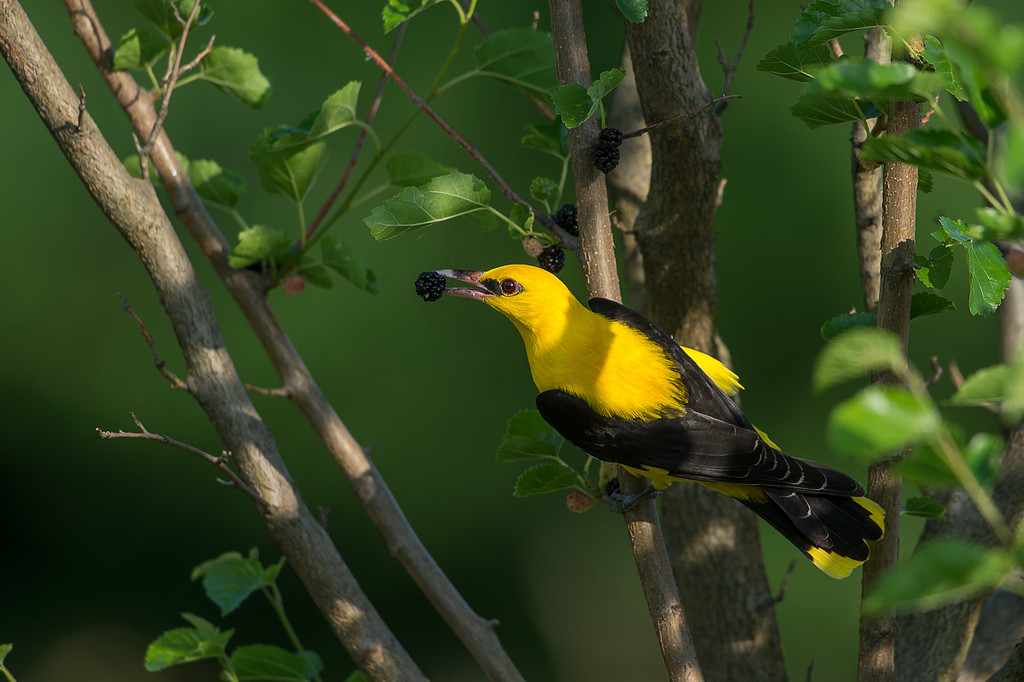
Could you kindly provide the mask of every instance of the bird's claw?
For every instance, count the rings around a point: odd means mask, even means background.
[[[646,500],[654,498],[661,495],[663,491],[655,489],[654,485],[649,483],[645,489],[638,493],[630,495],[619,492],[613,492],[605,495],[605,500],[611,504],[611,511],[617,513],[624,513],[633,509]]]

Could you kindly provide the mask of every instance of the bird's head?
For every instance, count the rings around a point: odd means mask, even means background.
[[[480,300],[505,315],[519,327],[533,328],[544,321],[556,318],[574,304],[579,305],[575,298],[563,283],[552,273],[537,267],[520,264],[512,264],[495,268],[485,272],[461,270],[438,270],[439,274],[472,286],[472,288],[450,287],[445,289],[446,294]]]

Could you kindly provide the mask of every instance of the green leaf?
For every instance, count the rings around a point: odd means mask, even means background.
[[[215,47],[201,62],[201,77],[233,97],[254,108],[261,108],[266,102],[270,94],[271,84],[260,71],[257,57],[238,48],[228,47]]]
[[[182,33],[182,26],[176,18],[172,9],[172,4],[178,7],[180,18],[186,19],[190,16],[196,0],[172,0],[150,0],[134,0],[134,5],[144,16],[155,24],[161,32],[171,38],[177,38]],[[195,19],[194,26],[204,26],[212,17],[213,11],[208,4],[204,2],[200,6]]]
[[[364,219],[374,238],[380,241],[392,238],[410,230],[420,228],[487,209],[490,196],[490,191],[482,180],[468,174],[451,173],[434,179],[421,187],[407,187],[393,198],[374,208],[370,216]]]
[[[949,399],[950,404],[962,406],[992,405],[1001,403],[1005,399],[1008,383],[1012,375],[1011,366],[1000,364],[984,368],[976,371],[966,378],[961,386]]]
[[[13,647],[13,643],[0,643],[0,665],[3,665],[5,661],[8,654],[12,651]]]
[[[1014,564],[1009,555],[1002,550],[987,548],[956,537],[934,540],[920,547],[910,560],[883,576],[864,602],[864,612],[871,614],[893,609],[900,611],[916,611],[930,609],[965,599],[993,588],[1001,582]]]
[[[133,29],[121,36],[113,57],[113,65],[115,70],[121,70],[142,69],[152,64],[168,50],[168,41],[163,35],[146,29]]]
[[[829,420],[827,435],[830,445],[836,450],[848,455],[870,458],[897,450],[934,435],[941,427],[941,418],[934,405],[920,401],[914,395],[903,389],[890,386],[874,385],[861,390],[852,398],[840,404],[832,413]]]
[[[510,236],[515,239],[521,239],[524,232],[528,233],[532,231],[535,219],[534,215],[530,207],[524,203],[516,203],[510,213],[509,219],[520,228],[518,230],[509,225],[509,230]]]
[[[373,294],[378,293],[379,289],[378,279],[374,270],[365,266],[353,247],[332,235],[327,235],[321,239],[321,251],[324,264],[339,274],[357,287]]]
[[[369,680],[366,676],[362,671],[357,669],[352,672],[346,679],[345,682],[369,682]]]
[[[567,128],[573,128],[581,124],[596,112],[601,100],[621,81],[625,74],[621,69],[611,69],[602,73],[598,80],[594,81],[590,87],[586,89],[576,83],[571,83],[558,87],[551,91],[551,98],[557,114]]]
[[[409,0],[407,3],[400,0],[389,0],[382,10],[382,16],[385,34],[395,29],[404,21],[410,19],[429,7],[439,4],[443,0]]]
[[[926,168],[966,180],[979,180],[988,177],[984,147],[975,139],[959,135],[949,130],[929,129],[916,129],[899,136],[887,136],[869,139],[864,145],[861,155],[863,159],[884,162],[901,162]]]
[[[821,0],[809,3],[803,12],[792,34],[793,41],[797,45],[823,43],[851,32],[864,32],[873,27],[883,25],[886,11],[890,9],[890,5],[884,0],[841,0],[835,4]]]
[[[856,101],[842,95],[804,93],[791,108],[791,113],[811,128],[842,123],[848,123],[878,116],[882,113],[867,101]]]
[[[911,497],[905,502],[902,514],[930,520],[947,520],[946,508],[936,500],[928,497]]]
[[[1011,277],[1004,258],[998,248],[990,242],[979,241],[965,234],[968,229],[961,220],[955,220],[944,216],[939,219],[943,229],[934,233],[941,241],[943,233],[947,240],[963,245],[968,257],[969,287],[969,308],[972,314],[986,316],[994,312],[1002,301],[1006,290],[1009,286]]]
[[[530,193],[533,198],[541,202],[549,202],[557,199],[559,186],[557,182],[549,178],[538,176],[531,181],[530,188]]]
[[[915,263],[919,266],[915,271],[917,278],[927,287],[939,290],[944,289],[948,282],[953,268],[953,252],[947,245],[941,244],[933,249],[927,257],[915,256]]]
[[[632,23],[643,23],[648,13],[648,4],[647,0],[616,0],[616,6],[626,20]]]
[[[851,98],[859,98],[874,101],[883,101],[893,99],[904,99],[927,100],[942,90],[942,80],[932,72],[920,71],[907,62],[896,62],[884,65],[862,57],[848,57],[833,63],[817,72],[808,87],[808,94],[838,95]]]
[[[250,148],[250,158],[257,168],[260,184],[268,192],[284,196],[297,203],[302,202],[326,161],[328,154],[326,143],[322,140],[306,144],[309,130],[280,125],[277,129],[266,129]]]
[[[976,209],[976,213],[982,232],[977,236],[990,241],[998,239],[1011,240],[1019,240],[1024,238],[1024,219],[1021,215],[1002,213],[991,207],[981,207]]]
[[[390,158],[386,166],[390,184],[402,187],[413,186],[418,186],[428,183],[432,178],[457,172],[456,169],[444,165],[424,153],[411,152],[396,155]]]
[[[899,340],[890,333],[875,329],[851,329],[828,343],[818,358],[815,366],[813,383],[816,390],[821,390],[850,379],[865,375],[871,372],[889,370],[902,377],[907,371],[906,363]]]
[[[974,476],[982,486],[991,486],[998,477],[1000,460],[1005,444],[1002,438],[996,434],[986,433],[978,433],[971,438],[963,449],[963,457]]]
[[[1024,189],[1024,120],[1015,120],[1010,125],[1006,135],[1003,149],[998,158],[999,176],[1006,185],[1019,193]],[[1019,225],[1021,221],[1021,216],[1015,216]]]
[[[572,487],[576,483],[577,475],[573,469],[561,463],[551,462],[533,466],[525,470],[517,480],[513,492],[514,496],[521,497],[567,489]]]
[[[361,85],[360,81],[351,81],[341,89],[328,96],[323,102],[319,113],[310,128],[309,140],[315,140],[359,122],[356,115],[356,107]]]
[[[331,276],[330,271],[323,263],[307,262],[303,262],[299,267],[298,271],[302,275],[306,282],[323,289],[333,289],[333,280]]]
[[[246,598],[266,584],[262,565],[257,558],[246,558],[235,552],[228,552],[214,559],[205,562],[193,569],[192,580],[202,577],[203,586],[208,598],[220,608],[222,617],[237,609]]]
[[[934,449],[931,445],[924,443],[918,445],[911,449],[907,456],[893,465],[893,471],[905,479],[920,484],[932,487],[949,489],[957,487],[961,484],[946,462]]]
[[[525,461],[555,457],[564,443],[563,437],[543,419],[538,410],[522,410],[513,415],[509,421],[506,433],[498,448],[496,461],[503,462]]]
[[[306,651],[304,655],[288,651],[275,646],[263,644],[238,646],[231,654],[230,659],[239,680],[270,680],[288,682],[305,682],[311,678],[314,672],[318,673],[323,670],[323,663],[315,652]]]
[[[261,261],[271,261],[280,252],[291,246],[292,240],[288,235],[278,230],[261,225],[255,225],[250,228],[243,230],[239,233],[239,242],[234,248],[229,256],[229,265],[235,269],[243,268]]]
[[[830,341],[846,331],[857,328],[875,328],[877,321],[876,315],[872,313],[856,312],[852,312],[847,314],[834,317],[824,323],[821,328],[821,334],[824,340]]]
[[[959,101],[966,101],[969,96],[960,79],[958,71],[938,38],[929,34],[924,39],[924,48],[923,55],[925,60],[934,67],[934,72],[940,76],[946,90]]]
[[[918,192],[922,194],[927,194],[931,193],[934,187],[934,177],[931,172],[926,169],[918,168]]]
[[[147,647],[144,662],[145,669],[151,673],[176,665],[225,655],[227,645],[235,630],[223,632],[205,621],[189,614],[181,614],[187,619],[197,623],[197,627],[185,627],[168,630],[162,634]]]
[[[553,44],[550,34],[523,28],[511,28],[496,31],[477,45],[474,51],[476,72],[527,90],[538,95],[545,95],[558,85]]]
[[[791,42],[777,47],[767,54],[756,66],[756,70],[766,72],[792,80],[803,82],[813,79],[816,73],[825,67],[834,62],[836,58],[830,46],[826,43],[811,44],[798,47]]]
[[[956,307],[952,301],[936,294],[929,292],[916,292],[912,297],[910,315],[911,319],[919,318],[926,315],[944,312],[954,311]]]
[[[216,161],[201,159],[188,163],[187,174],[191,183],[205,203],[229,210],[235,208],[246,192],[246,186],[242,176],[233,171],[223,169]]]
[[[526,133],[521,139],[521,145],[525,148],[544,152],[563,160],[568,157],[569,151],[566,127],[557,119],[548,123],[532,125],[525,127]]]

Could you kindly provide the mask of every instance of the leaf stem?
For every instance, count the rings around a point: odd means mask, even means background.
[[[261,590],[269,601],[271,606],[281,623],[288,637],[298,654],[302,656],[312,674],[312,678],[318,682],[323,682],[294,630],[285,612],[282,594],[274,581],[266,585],[261,586]]]

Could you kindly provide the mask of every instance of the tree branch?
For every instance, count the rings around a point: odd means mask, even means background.
[[[670,680],[697,681],[703,679],[667,555],[654,501],[648,499],[623,514],[641,582]],[[608,198],[604,177],[593,165],[591,147],[599,131],[598,121],[592,117],[568,133],[579,217],[582,264],[589,296],[621,300],[608,207]],[[591,77],[580,0],[549,0],[559,84],[576,83],[589,88]],[[641,492],[648,483],[619,468],[619,481],[622,492],[628,495]]]
[[[324,397],[267,304],[256,273],[231,269],[226,260],[230,249],[184,174],[165,131],[160,131],[151,156],[177,214],[241,308],[282,379],[283,383],[352,485],[362,505],[383,536],[393,556],[399,560],[491,679],[510,680],[522,679],[498,641],[492,623],[474,614],[418,540],[380,475]],[[367,601],[354,610],[337,573],[347,570],[320,525],[302,505],[298,512],[268,526],[270,533],[295,568],[336,634],[357,644],[357,662],[374,678],[393,677],[415,679],[422,676],[392,637],[375,646],[369,642],[378,630],[371,626],[376,613]],[[75,30],[124,109],[137,134],[151,129],[154,118],[152,99],[128,74],[111,70],[111,43],[87,0],[66,0]],[[261,422],[250,430],[244,425],[238,432],[237,420],[220,420],[219,416],[212,421],[234,438],[269,433]],[[260,469],[247,466],[241,448],[225,443],[236,457],[247,479],[267,500],[274,502],[251,478],[263,476]],[[216,396],[201,396],[200,401],[208,411],[217,411]],[[239,383],[238,388],[247,407],[240,414],[256,415]],[[223,349],[223,342],[200,344],[201,349]],[[283,463],[270,466],[271,475],[286,471]],[[287,490],[297,498],[288,480]],[[111,163],[123,170],[116,157]],[[143,260],[156,257],[145,252]],[[198,294],[208,307],[205,294]],[[125,229],[134,228],[130,220]]]

